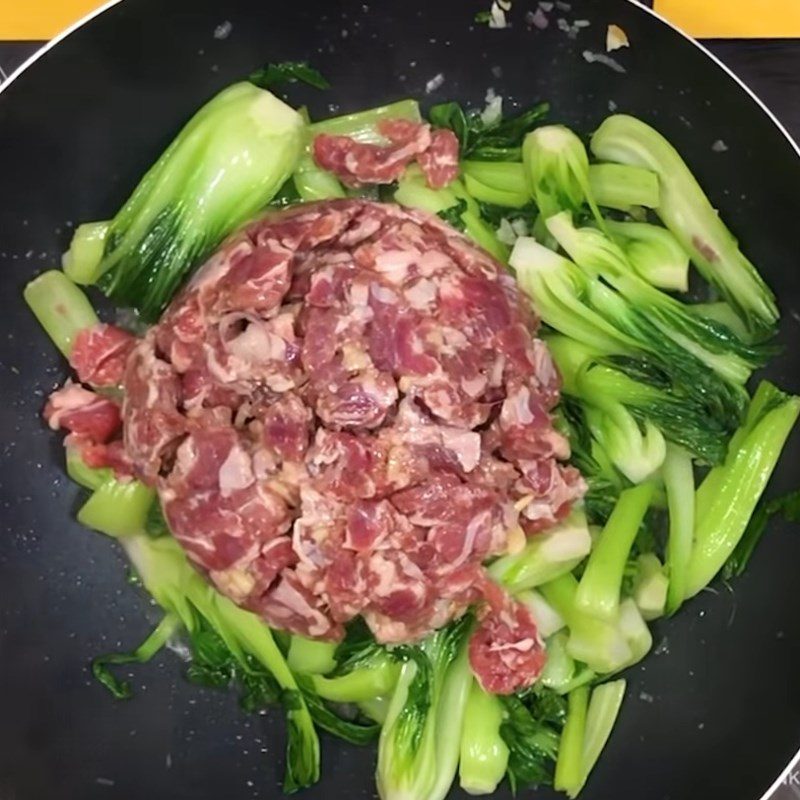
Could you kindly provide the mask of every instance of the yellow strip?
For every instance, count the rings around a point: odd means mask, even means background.
[[[689,34],[700,38],[723,37],[750,37],[781,38],[800,37],[800,0],[655,0],[655,9]],[[48,40],[100,5],[100,0],[8,0],[0,3],[0,40]]]
[[[102,0],[0,0],[0,40],[27,40],[42,41],[50,39],[93,10],[100,6]]]
[[[699,38],[789,38],[800,37],[800,0],[655,0],[655,10],[692,36]]]

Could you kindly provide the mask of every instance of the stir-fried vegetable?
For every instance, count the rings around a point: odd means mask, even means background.
[[[665,369],[649,364],[646,358],[625,356],[604,356],[588,346],[564,336],[552,335],[546,340],[563,377],[565,393],[580,400],[589,426],[615,465],[633,481],[646,478],[662,464],[667,451],[652,433],[653,425],[669,440],[684,447],[703,462],[715,464],[724,459],[728,440],[738,421],[738,413],[730,408],[723,412],[713,403],[708,402],[688,385],[671,380]],[[594,408],[609,416],[608,422],[597,420]],[[628,411],[643,428],[636,427],[622,412]],[[607,430],[598,431],[603,424]]]
[[[492,229],[481,219],[479,206],[476,201],[468,192],[460,180],[455,180],[446,188],[433,190],[428,186],[418,167],[412,166],[407,169],[405,174],[398,183],[398,187],[394,194],[395,201],[404,206],[420,209],[437,214],[454,227],[463,231],[474,241],[500,261],[506,261],[508,256],[508,248],[500,242]]]
[[[651,169],[659,176],[661,195],[656,211],[665,224],[678,239],[704,277],[720,291],[742,317],[751,333],[758,338],[771,335],[778,317],[778,312],[774,297],[754,266],[742,253],[735,238],[727,228],[676,149],[654,129],[638,119],[623,114],[607,118],[592,137],[591,150],[598,159]]]
[[[66,276],[75,283],[82,285],[90,285],[96,280],[98,267],[102,259],[110,226],[109,222],[105,221],[85,223],[77,227],[71,241],[69,249],[62,255],[62,268]]]
[[[500,733],[504,718],[504,709],[500,699],[484,690],[477,681],[473,679],[464,713],[463,731],[461,736],[459,766],[459,781],[461,788],[471,794],[492,794],[504,777],[508,767],[509,749]]]
[[[633,588],[633,598],[643,618],[647,621],[657,619],[663,615],[666,607],[668,587],[669,582],[661,562],[655,553],[644,553],[638,557],[636,565],[637,570]]]
[[[695,354],[689,340],[678,342],[667,336],[644,310],[599,279],[588,275],[573,263],[529,238],[519,238],[516,243],[510,259],[522,288],[530,296],[537,311],[547,324],[561,333],[593,349],[600,355],[634,357],[633,361],[619,359],[613,365],[640,373],[638,365],[644,364],[645,372],[660,374],[673,391],[687,396],[691,394],[705,408],[712,409],[719,422],[728,429],[735,427],[746,399],[744,390],[709,370]]]
[[[593,689],[586,712],[582,756],[581,779],[576,789],[573,785],[573,796],[580,791],[597,761],[610,736],[621,707],[627,683],[623,680],[617,680],[600,685]]]
[[[122,537],[137,534],[144,529],[150,507],[153,503],[155,494],[153,490],[136,480],[121,483],[112,477],[96,489],[88,500],[78,511],[77,519],[85,526],[114,537]]]
[[[305,125],[301,116],[278,98],[250,83],[238,83],[222,91],[197,112],[138,185],[132,195],[110,223],[103,252],[92,281],[99,280],[104,291],[118,303],[135,307],[145,320],[155,320],[192,267],[209,254],[228,233],[268,204],[295,169],[303,149]]]
[[[607,227],[617,243],[621,246],[629,263],[641,278],[656,287],[670,291],[687,292],[689,283],[689,256],[674,236],[666,229],[652,224],[641,222],[621,222],[607,219]],[[726,325],[734,334],[739,335],[738,328]]]
[[[592,195],[599,206],[630,212],[636,207],[655,208],[659,205],[660,191],[658,177],[655,173],[647,169],[619,164],[601,164],[590,164],[588,171],[588,183]]]
[[[420,645],[405,648],[405,658],[381,733],[378,752],[377,779],[378,789],[383,800],[393,800],[424,797],[428,800],[443,800],[449,790],[457,769],[461,743],[462,720],[472,681],[466,654],[466,641],[471,619],[465,617],[432,635]]]
[[[138,649],[95,659],[92,672],[118,698],[130,697],[130,686],[113,675],[114,665],[146,662],[175,637],[186,637],[193,655],[185,675],[200,685],[238,688],[245,711],[282,703],[287,718],[286,792],[312,785],[319,777],[320,757],[316,726],[357,745],[378,740],[377,784],[382,800],[444,800],[457,773],[464,791],[489,795],[506,776],[513,791],[527,785],[552,785],[574,798],[582,789],[611,733],[625,693],[625,680],[602,681],[644,658],[654,643],[647,622],[676,611],[723,569],[726,576],[741,573],[773,513],[800,520],[799,493],[758,503],[800,411],[800,400],[763,381],[750,399],[746,381],[776,350],[764,342],[779,319],[774,298],[673,147],[644,122],[622,115],[606,119],[591,141],[594,164],[579,136],[562,125],[540,126],[549,108],[541,103],[511,117],[482,115],[445,102],[429,110],[431,124],[452,129],[460,142],[460,176],[444,188],[432,189],[416,163],[378,196],[437,215],[515,271],[519,283],[546,327],[543,335],[564,382],[557,426],[570,439],[571,459],[588,485],[585,498],[554,526],[529,536],[519,524],[507,536],[520,546],[487,564],[486,573],[529,610],[546,649],[547,663],[534,685],[506,697],[487,693],[472,673],[468,656],[472,611],[413,645],[383,646],[359,620],[348,624],[343,642],[318,641],[270,630],[261,619],[218,593],[191,565],[167,524],[152,488],[84,463],[79,436],[67,441],[67,473],[91,494],[76,515],[81,523],[118,539],[146,589],[165,614]],[[345,197],[354,192],[313,161],[311,145],[317,133],[347,136],[363,143],[384,144],[378,123],[392,119],[423,120],[412,98],[314,123],[263,89],[299,81],[324,90],[328,82],[304,61],[269,65],[217,95],[194,116],[148,173],[113,220],[78,226],[60,271],[47,272],[27,285],[24,298],[61,352],[68,357],[78,332],[99,320],[79,285],[99,284],[113,300],[137,308],[145,320],[155,319],[190,272],[226,235],[264,206]],[[666,292],[687,292],[690,260],[725,301],[689,304]],[[651,520],[666,509],[669,520],[665,548]],[[696,488],[695,464],[712,466]],[[667,227],[647,222],[651,208]]]
[[[523,159],[531,192],[543,218],[547,219],[562,210],[579,211],[586,202],[589,206],[598,224],[602,227],[606,225],[600,213],[589,182],[589,162],[586,149],[578,137],[566,127],[553,125],[539,128],[526,136],[523,146]]]
[[[612,673],[631,663],[634,654],[616,619],[608,621],[585,611],[577,605],[577,596],[579,585],[577,579],[571,574],[566,574],[543,585],[540,590],[545,598],[566,622],[569,632],[567,650],[573,658],[586,664],[592,670],[599,673]]]
[[[539,689],[501,698],[506,717],[500,727],[500,734],[508,749],[508,760],[507,775],[512,791],[528,786],[552,785],[556,760],[558,756],[561,735],[566,715],[566,705],[564,699],[546,689]]]
[[[496,120],[487,123],[478,112],[465,112],[458,103],[450,102],[433,106],[427,115],[434,126],[452,129],[459,140],[461,157],[480,161],[519,161],[523,139],[528,132],[536,128],[549,112],[549,105],[545,103],[536,104],[511,117],[503,118],[501,114]]]
[[[34,314],[53,342],[65,356],[69,356],[76,336],[81,330],[94,325],[99,321],[97,315],[83,292],[61,272],[54,270],[42,274],[27,285],[24,291],[24,298]]]
[[[517,554],[504,556],[493,563],[489,570],[493,578],[515,592],[541,585],[573,570],[588,554],[591,548],[591,539],[585,515],[581,510],[575,509],[566,520],[547,531],[530,539],[523,550]]]
[[[676,446],[669,446],[664,464],[662,476],[666,492],[669,511],[669,533],[667,547],[667,564],[669,571],[669,580],[666,609],[671,614],[678,610],[686,596],[686,587],[694,535],[695,511],[695,484],[691,457],[688,453]]]
[[[728,381],[743,384],[754,369],[765,364],[770,350],[743,342],[728,329],[714,321],[702,319],[699,315],[689,313],[682,303],[639,278],[634,272],[621,249],[611,238],[592,228],[575,228],[568,211],[547,219],[547,228],[564,250],[588,275],[599,275],[612,286],[636,311],[637,316],[646,318],[658,331],[661,338],[666,336]]]
[[[575,598],[576,608],[598,618],[613,622],[619,614],[620,595],[625,565],[634,540],[652,499],[653,487],[651,483],[644,483],[623,491],[611,516],[599,536],[585,567]]]
[[[319,778],[319,745],[312,718],[303,695],[282,654],[265,624],[256,616],[235,606],[229,599],[218,594],[192,567],[177,542],[170,537],[150,538],[141,533],[125,536],[121,541],[143,585],[165,612],[177,619],[191,636],[205,625],[216,634],[235,658],[241,671],[246,674],[252,673],[254,663],[259,670],[264,670],[280,688],[279,695],[286,711],[288,736],[286,771],[283,788],[290,791],[313,784]]]
[[[762,381],[752,400],[743,426],[732,439],[728,455],[724,463],[710,471],[695,493],[697,514],[693,549],[688,569],[686,596],[691,597],[704,588],[717,574],[733,551],[744,532],[800,412],[800,398],[786,395],[771,384]]]

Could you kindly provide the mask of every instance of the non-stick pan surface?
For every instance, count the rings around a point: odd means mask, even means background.
[[[527,28],[517,7],[510,30],[493,30],[471,23],[484,0],[297,0],[124,0],[50,50],[0,95],[0,484],[0,796],[3,800],[277,798],[282,770],[283,722],[279,713],[249,718],[239,711],[232,695],[201,691],[182,680],[180,656],[168,652],[151,665],[132,670],[136,697],[115,703],[86,671],[92,655],[139,643],[156,612],[126,580],[124,560],[111,541],[84,530],[71,519],[79,492],[64,477],[61,445],[39,420],[46,393],[64,377],[64,365],[22,303],[21,288],[35,273],[56,264],[74,223],[111,216],[145,169],[194,110],[220,88],[265,61],[308,60],[331,80],[329,92],[293,91],[317,117],[411,95],[433,102],[449,98],[480,106],[490,85],[510,103],[550,99],[554,118],[589,134],[612,107],[635,114],[659,127],[680,149],[780,298],[784,351],[767,374],[789,390],[800,391],[800,244],[800,160],[791,145],[745,91],[695,46],[641,9],[621,0],[574,0],[566,18],[592,21],[574,42],[553,25],[545,32]],[[631,674],[629,695],[608,748],[583,797],[662,800],[755,799],[766,789],[800,744],[800,619],[798,612],[800,532],[775,523],[744,577],[730,591],[721,585],[688,604],[677,618],[657,626],[655,652]],[[374,754],[325,739],[323,777],[307,798],[372,797]],[[626,29],[633,47],[618,55],[626,74],[583,60],[583,50],[603,51],[606,25],[612,21]],[[769,491],[797,486],[800,437],[793,437]],[[215,38],[215,28],[227,20],[233,25],[228,38]],[[442,86],[426,97],[425,84],[441,72]]]

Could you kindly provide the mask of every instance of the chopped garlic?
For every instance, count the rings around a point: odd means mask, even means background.
[[[509,246],[513,246],[516,242],[518,236],[515,232],[511,224],[507,218],[501,218],[499,227],[496,231],[496,237],[500,242]]]
[[[517,237],[524,236],[529,236],[530,233],[527,222],[521,218],[516,218],[511,223],[511,227]]]
[[[534,495],[526,495],[517,500],[514,506],[515,511],[520,512],[524,510],[534,499]]]
[[[443,73],[439,73],[436,75],[426,83],[425,90],[426,94],[430,94],[440,88],[443,84],[445,79]]]
[[[595,53],[589,50],[586,50],[582,52],[583,59],[589,63],[600,63],[619,73],[626,73],[625,67],[617,61],[609,56],[601,53]]]
[[[485,98],[486,105],[485,109],[481,112],[480,117],[485,126],[490,126],[499,121],[502,116],[502,105],[503,99],[501,95],[497,95],[491,86],[487,91]]]
[[[630,43],[627,35],[623,29],[617,25],[611,24],[607,28],[606,47],[607,52],[611,52],[619,49],[623,47],[630,47]]]
[[[490,28],[501,29],[508,27],[508,24],[506,18],[506,12],[496,0],[493,1],[490,12],[489,26]]]
[[[509,530],[507,538],[507,553],[510,555],[516,555],[524,550],[527,539],[524,530],[518,525]]]

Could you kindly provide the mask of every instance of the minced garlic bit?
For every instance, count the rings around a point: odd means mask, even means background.
[[[589,63],[600,63],[619,73],[625,73],[626,71],[625,67],[613,58],[603,53],[596,53],[586,49],[582,54],[582,58]]]
[[[443,73],[439,73],[436,75],[426,83],[425,90],[426,94],[430,94],[440,88],[443,84],[445,79]]]
[[[527,539],[524,530],[518,525],[509,530],[507,538],[507,553],[510,555],[516,555],[524,550]]]
[[[610,24],[607,29],[606,46],[607,52],[611,52],[619,49],[623,47],[630,47],[630,43],[627,35],[622,28],[615,24]]]
[[[505,217],[500,220],[500,224],[496,231],[496,236],[499,241],[511,247],[514,245],[518,237],[509,220]]]
[[[524,510],[534,499],[534,495],[526,495],[517,500],[514,506],[515,511],[520,512]]]
[[[499,0],[494,0],[490,9],[489,28],[501,29],[509,27],[506,17],[506,12],[511,9],[511,4],[508,2],[499,2]]]
[[[481,119],[485,126],[490,126],[499,121],[502,117],[502,104],[503,100],[502,95],[497,95],[491,86],[487,91],[485,98],[486,105],[480,116]]]

